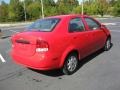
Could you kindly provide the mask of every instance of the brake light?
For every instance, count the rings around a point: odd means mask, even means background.
[[[47,42],[46,41],[38,40],[37,39],[36,46],[36,52],[47,52],[49,48],[49,46]]]

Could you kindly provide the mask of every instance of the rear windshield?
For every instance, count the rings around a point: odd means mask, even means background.
[[[42,19],[38,20],[32,24],[27,28],[28,30],[26,31],[35,31],[48,32],[52,31],[60,20],[59,18],[50,18],[46,19]]]

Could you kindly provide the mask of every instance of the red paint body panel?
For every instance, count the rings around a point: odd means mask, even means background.
[[[79,56],[79,59],[81,59],[98,50],[102,48],[104,45],[108,35],[110,35],[110,33],[106,27],[103,31],[100,27],[100,29],[96,30],[93,31],[89,30],[88,26],[84,19],[84,17],[88,17],[89,16],[75,15],[60,15],[62,16],[47,17],[50,18],[57,18],[61,19],[59,23],[56,26],[51,32],[30,32],[24,32],[13,35],[11,39],[12,39],[12,46],[11,55],[14,61],[27,67],[28,67],[41,70],[46,70],[60,68],[63,66],[65,59],[70,52],[74,50],[78,52]],[[81,32],[77,32],[71,33],[67,30],[69,30],[69,23],[72,18],[76,18],[77,17],[81,18],[83,22],[85,27],[85,31]],[[44,52],[36,52],[36,46],[37,40],[47,42],[48,46],[48,51]]]

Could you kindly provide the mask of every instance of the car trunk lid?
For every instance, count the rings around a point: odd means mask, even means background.
[[[36,46],[36,41],[38,37],[37,36],[39,35],[34,32],[22,32],[24,33],[20,33],[16,35],[15,35],[12,37],[13,47],[16,52],[17,53],[21,55],[27,56],[31,56],[35,54]]]

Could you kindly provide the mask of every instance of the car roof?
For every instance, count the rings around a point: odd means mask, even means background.
[[[68,15],[59,15],[55,16],[45,17],[46,18],[59,18],[63,19],[64,18],[75,17],[79,16],[80,17],[90,17],[86,15],[76,14],[70,14]]]

